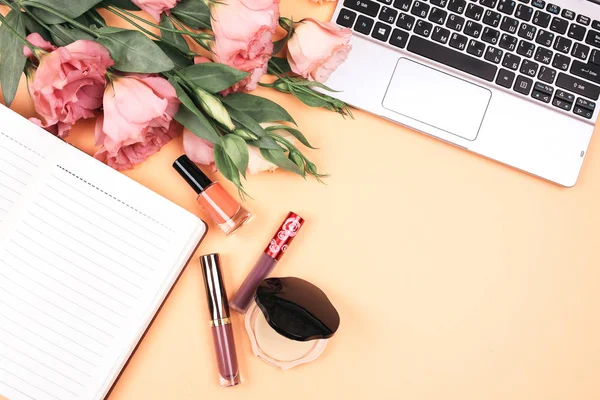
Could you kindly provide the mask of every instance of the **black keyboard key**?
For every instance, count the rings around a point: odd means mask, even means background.
[[[378,16],[379,20],[383,21],[390,24],[394,24],[395,21],[398,14],[398,11],[394,9],[389,7],[383,6]]]
[[[498,43],[500,36],[500,32],[491,28],[487,27],[485,27],[482,34],[481,39],[485,42],[489,43],[494,44],[494,45]]]
[[[374,18],[378,14],[380,6],[379,4],[369,0],[344,0],[344,6],[354,10],[368,15]]]
[[[552,4],[548,4],[546,8],[547,11],[553,14],[557,15],[559,14],[561,9],[559,6]]]
[[[556,77],[557,71],[551,68],[544,66],[542,66],[538,75],[538,79],[539,79],[544,82],[551,84],[553,84]]]
[[[530,58],[534,55],[536,46],[532,43],[521,40],[517,49],[517,53],[523,56]]]
[[[545,103],[550,103],[552,96],[548,94],[534,89],[532,93],[532,98],[541,101]]]
[[[484,9],[484,8],[480,6],[473,3],[469,3],[466,9],[465,14],[466,17],[478,21],[483,17]]]
[[[581,43],[576,42],[573,47],[571,53],[572,56],[579,59],[584,61],[588,58],[590,51],[590,47]]]
[[[449,10],[458,14],[462,14],[464,12],[466,5],[466,0],[450,0],[448,6]]]
[[[393,0],[376,0],[386,5],[391,6],[393,4]]]
[[[518,32],[518,36],[519,36],[525,39],[533,41],[535,37],[537,30],[538,29],[534,26],[530,25],[526,23],[521,23],[521,25]]]
[[[557,86],[574,92],[578,94],[597,101],[600,96],[600,87],[588,82],[582,80],[575,77],[570,76],[564,73],[560,73],[556,82]]]
[[[407,14],[401,13],[400,14],[397,20],[396,25],[400,28],[404,29],[408,31],[412,30],[416,19],[412,16]]]
[[[580,25],[579,25],[572,23],[567,34],[568,36],[569,37],[575,40],[582,41],[584,40],[586,32],[586,28]]]
[[[595,20],[593,21],[592,22],[592,26],[591,24],[592,29],[599,30],[600,30],[600,22],[599,20]]]
[[[593,111],[595,110],[596,104],[595,102],[582,98],[577,98],[577,100],[575,104],[580,107],[582,107],[590,110]]]
[[[500,69],[500,70],[496,79],[496,84],[509,89],[512,87],[515,77],[515,73],[511,71],[504,69]]]
[[[500,47],[507,50],[511,51],[515,51],[517,47],[518,41],[519,40],[515,37],[507,34],[503,34],[500,41]]]
[[[531,19],[533,14],[533,10],[531,7],[521,4],[519,4],[516,10],[515,15],[516,18],[529,22]]]
[[[570,69],[570,73],[574,75],[588,80],[596,83],[600,84],[600,66],[590,63],[583,63],[577,60],[574,60]]]
[[[341,9],[336,21],[337,24],[345,27],[350,28],[352,27],[356,19],[356,13],[347,9]]]
[[[548,65],[551,63],[552,59],[553,53],[551,50],[543,48],[544,47],[538,47],[537,51],[536,51],[534,59],[538,62]]]
[[[542,11],[537,10],[534,15],[532,23],[543,28],[547,28],[549,25],[551,21],[551,15]]]
[[[494,65],[443,46],[421,38],[417,36],[413,36],[410,40],[407,50],[409,51],[445,65],[452,67],[469,74],[473,75],[490,82],[494,80],[498,68]]]
[[[498,64],[502,61],[502,57],[504,53],[503,50],[490,46],[489,45],[484,55],[485,60]]]
[[[572,103],[561,99],[556,96],[555,96],[552,102],[553,106],[557,107],[566,111],[570,111],[572,107]]]
[[[393,7],[405,12],[408,12],[410,9],[413,0],[395,0],[393,4]]]
[[[578,23],[586,26],[590,25],[591,20],[589,17],[582,15],[578,15],[576,22]]]
[[[433,22],[440,25],[444,25],[446,18],[448,14],[447,11],[434,7],[433,7],[429,16],[429,21]]]
[[[508,17],[505,16],[503,20],[500,28],[503,30],[512,34],[514,34],[518,31],[519,27],[520,24],[518,20]]]
[[[464,50],[466,47],[468,42],[468,38],[465,36],[455,33],[454,32],[451,36],[449,44],[452,47],[460,50]]]
[[[388,42],[387,41],[390,35],[392,29],[389,25],[379,22],[377,22],[374,28],[371,36],[374,38],[384,42]]]
[[[467,48],[468,53],[477,57],[481,57],[484,53],[486,47],[484,43],[471,39]]]
[[[476,38],[478,38],[481,33],[483,26],[480,24],[470,20],[467,20],[463,33],[464,33],[469,36]]]
[[[559,53],[558,52],[555,56],[553,63],[553,67],[556,68],[563,70],[567,70],[570,64],[571,60],[570,58]]]
[[[435,26],[433,30],[432,36],[431,36],[434,41],[445,44],[448,40],[450,36],[450,31],[447,29],[437,26]]]
[[[503,13],[510,15],[513,13],[516,7],[516,2],[513,0],[499,0],[499,4],[498,5],[497,10]]]
[[[451,14],[448,19],[446,25],[449,28],[456,31],[461,31],[464,25],[465,20],[464,18],[454,14]]]
[[[422,1],[416,1],[413,5],[411,10],[411,14],[421,18],[426,18],[427,15],[429,11],[430,7],[428,4]]]
[[[544,9],[546,4],[544,0],[533,0],[532,2],[532,6],[540,9]]]
[[[521,61],[520,57],[510,53],[506,53],[503,60],[502,65],[502,66],[511,70],[517,70],[519,66]]]
[[[556,41],[554,47],[554,49],[563,53],[567,54],[569,53],[571,49],[572,42],[569,38],[561,37],[559,36]]]
[[[492,9],[496,7],[497,1],[498,0],[480,0],[480,4],[481,4],[487,7],[492,8]]]
[[[569,25],[568,21],[564,19],[558,17],[554,17],[552,20],[550,27],[551,30],[560,34],[564,34],[567,32]]]
[[[398,29],[394,29],[390,38],[389,43],[396,47],[403,49],[406,45],[408,41],[409,35],[409,33],[405,31]]]
[[[486,10],[483,19],[483,23],[490,26],[495,27],[495,28],[499,26],[502,18],[501,14],[491,10]]]
[[[369,35],[374,24],[374,20],[363,15],[360,15],[358,18],[356,23],[354,27],[355,30],[366,35]]]
[[[537,74],[539,66],[537,63],[524,59],[520,69],[520,73],[531,77],[535,77]]]
[[[537,35],[536,42],[537,43],[544,46],[549,47],[552,45],[554,38],[554,34],[550,32],[544,30],[540,30]]]
[[[552,95],[554,91],[554,88],[541,82],[535,82],[533,89],[540,92]]]
[[[571,21],[575,19],[575,13],[572,11],[567,9],[563,9],[561,16],[566,19],[571,20]]]
[[[419,35],[425,37],[429,37],[433,28],[432,24],[423,20],[417,20],[416,24],[415,25],[414,32]]]
[[[589,30],[586,39],[586,43],[598,48],[600,48],[600,32],[597,31]]]
[[[573,109],[573,113],[587,119],[591,119],[593,115],[593,112],[587,109],[575,105],[575,106]]]
[[[519,75],[517,78],[513,89],[517,92],[525,95],[529,95],[530,92],[533,85],[533,80],[529,78]]]
[[[597,65],[600,65],[600,50],[592,50],[592,51],[589,62]]]
[[[572,103],[575,101],[575,96],[572,94],[561,90],[557,90],[555,94],[555,98],[557,98],[567,102]]]
[[[431,3],[434,5],[438,6],[442,8],[445,8],[448,3],[448,0],[431,0]]]

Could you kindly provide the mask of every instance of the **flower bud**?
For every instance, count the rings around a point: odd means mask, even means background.
[[[234,134],[235,134],[245,140],[258,140],[258,136],[257,136],[248,130],[243,128],[239,129],[234,130]]]
[[[317,176],[319,175],[315,164],[307,160],[306,162],[306,166],[308,171],[311,175]]]
[[[289,153],[289,159],[295,163],[300,169],[303,172],[305,172],[305,165],[304,160],[297,152],[293,151]]]
[[[286,82],[282,80],[278,80],[275,84],[274,86],[278,91],[286,93],[290,93],[289,86],[290,85]]]
[[[234,132],[235,126],[232,121],[230,116],[220,100],[211,94],[199,88],[195,88],[195,93],[198,99],[203,110],[211,117],[229,130]]]

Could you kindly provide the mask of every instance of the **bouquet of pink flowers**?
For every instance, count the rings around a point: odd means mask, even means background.
[[[183,134],[186,154],[197,163],[214,166],[243,193],[242,179],[246,174],[279,167],[303,176],[323,177],[297,147],[296,142],[311,148],[310,141],[296,128],[293,117],[279,105],[265,98],[247,93],[260,85],[293,95],[308,106],[325,108],[346,115],[351,115],[349,108],[342,102],[323,93],[330,89],[322,83],[348,56],[351,32],[331,24],[309,19],[296,22],[280,16],[278,0],[0,0],[0,4],[9,7],[8,15],[0,17],[0,83],[5,101],[9,106],[16,93],[21,74],[26,73],[29,91],[39,117],[31,120],[63,139],[78,120],[97,117],[95,136],[99,149],[94,157],[117,169],[129,169],[145,160],[176,136]],[[138,28],[133,30],[107,26],[103,15],[114,14]],[[281,40],[273,41],[278,25],[287,32]],[[274,75],[273,83],[258,83],[265,74]],[[140,16],[139,10],[146,11],[151,18]],[[274,57],[282,52],[287,57]]]

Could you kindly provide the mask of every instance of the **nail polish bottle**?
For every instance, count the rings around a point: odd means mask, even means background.
[[[220,183],[211,181],[185,154],[174,162],[173,167],[198,194],[197,201],[204,210],[208,213],[210,217],[226,235],[230,235],[246,223],[252,218],[252,214],[242,207],[241,204],[230,195],[226,191]]]
[[[231,308],[240,313],[245,313],[248,309],[251,303],[256,290],[262,280],[269,276],[297,234],[304,223],[304,219],[295,213],[290,212],[272,239],[247,277],[234,296],[231,301]]]
[[[237,385],[241,383],[232,327],[230,318],[230,314],[225,287],[223,283],[218,254],[209,254],[201,257],[201,266],[207,294],[209,311],[211,316],[210,322],[217,361],[220,383],[221,387],[228,387]]]

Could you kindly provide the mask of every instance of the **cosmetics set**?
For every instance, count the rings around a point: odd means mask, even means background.
[[[211,320],[210,324],[215,348],[220,384],[223,388],[240,384],[241,380],[230,316],[230,308],[241,314],[245,314],[245,326],[254,354],[266,363],[284,370],[313,361],[322,354],[328,341],[339,328],[340,320],[339,314],[324,292],[316,286],[302,279],[294,277],[276,278],[270,275],[284,255],[304,224],[304,219],[295,213],[290,212],[259,257],[255,265],[229,302],[221,271],[221,262],[218,254],[207,254],[200,258]],[[251,220],[252,214],[243,207],[217,182],[213,182],[185,155],[177,159],[173,166],[198,195],[197,202],[226,235],[230,235]]]

